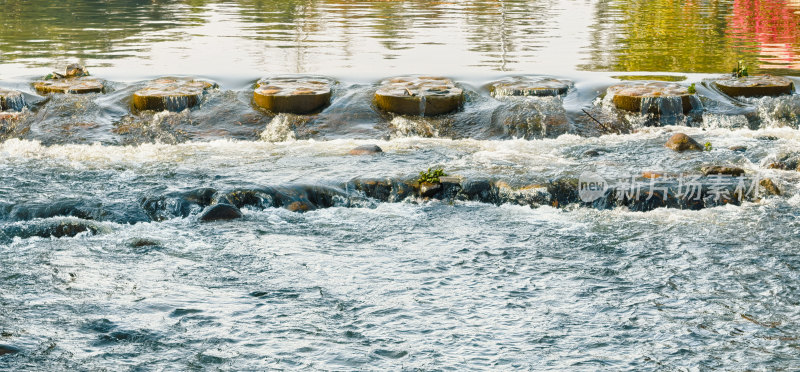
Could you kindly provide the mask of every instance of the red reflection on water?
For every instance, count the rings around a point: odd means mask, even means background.
[[[760,68],[773,69],[777,68],[800,69],[800,0],[735,0],[732,16],[729,23],[727,36],[745,44],[740,46],[755,45],[760,56],[759,61],[763,62]]]

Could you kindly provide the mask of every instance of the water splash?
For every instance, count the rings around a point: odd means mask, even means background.
[[[261,132],[260,137],[263,141],[272,142],[279,142],[292,141],[296,140],[296,128],[306,123],[310,120],[307,116],[290,114],[277,114],[267,125],[265,129]]]

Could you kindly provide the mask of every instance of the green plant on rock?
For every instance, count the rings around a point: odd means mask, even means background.
[[[710,151],[712,150],[712,146],[711,142],[705,142],[704,147],[705,151]]]
[[[736,67],[732,72],[732,76],[736,78],[746,77],[749,76],[748,69],[748,67],[744,64],[742,60],[739,60]]]
[[[688,93],[691,94],[695,94],[696,92],[696,88],[695,83],[692,83],[687,89]]]
[[[436,169],[428,168],[427,171],[420,172],[418,180],[419,183],[440,183],[440,177],[445,177],[448,175],[440,168]]]

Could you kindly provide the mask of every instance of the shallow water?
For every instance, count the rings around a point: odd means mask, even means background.
[[[0,87],[23,90],[27,106],[17,118],[0,121],[0,370],[699,370],[800,370],[800,254],[800,172],[772,168],[775,162],[794,169],[800,157],[800,95],[755,99],[726,97],[709,82],[742,59],[754,70],[798,78],[798,5],[791,1],[681,1],[364,1],[60,1],[0,1]],[[743,167],[749,178],[772,180],[782,195],[759,194],[740,203],[705,204],[701,210],[547,202],[525,199],[541,186],[574,180],[591,171],[617,187],[646,172],[698,175],[705,164]],[[375,108],[372,99],[381,79],[408,74],[441,74],[453,79],[466,95],[463,109],[451,114],[424,118],[392,115]],[[252,88],[260,78],[290,73],[334,78],[331,106],[313,115],[272,114],[253,107]],[[661,117],[615,110],[604,89],[622,81],[653,79],[696,85],[701,108],[684,115],[676,108]],[[362,179],[402,185],[431,166],[476,183],[486,180],[512,196],[463,199],[365,192]],[[218,82],[193,109],[180,112],[132,112],[130,97],[152,77],[178,75]],[[105,94],[38,96],[29,83],[74,59],[86,64],[93,76],[108,79]],[[487,83],[519,74],[547,75],[572,82],[566,94],[554,97],[492,97]],[[238,195],[246,199],[240,221],[199,222],[206,206]],[[685,132],[712,151],[676,153],[663,146],[672,133]],[[350,149],[371,143],[385,151],[375,156],[349,156]],[[289,211],[296,200],[312,208],[303,213]]]

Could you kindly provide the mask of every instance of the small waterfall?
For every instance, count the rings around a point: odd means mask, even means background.
[[[420,90],[420,101],[419,106],[420,112],[420,116],[423,117],[425,116],[426,108],[426,95],[425,95],[423,90]]]
[[[164,106],[168,111],[179,112],[184,110],[188,108],[192,105],[200,100],[201,96],[199,95],[182,95],[178,96],[166,96],[163,98]]]
[[[683,114],[683,110],[682,97],[678,96],[661,96],[659,97],[642,97],[640,111],[641,114],[658,113],[662,116],[678,116]]]

